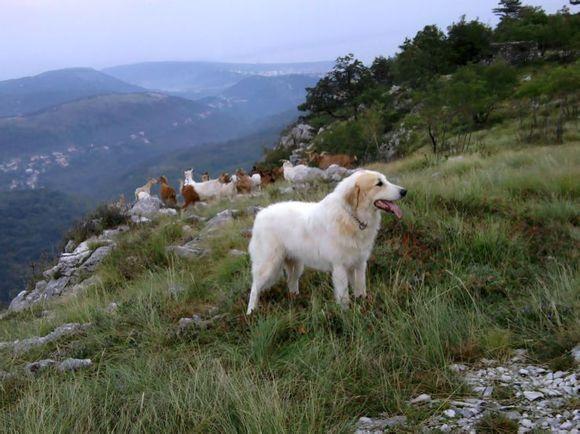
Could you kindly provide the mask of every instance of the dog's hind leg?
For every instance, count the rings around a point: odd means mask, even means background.
[[[299,261],[287,258],[284,264],[284,268],[286,273],[288,288],[291,295],[299,295],[299,280],[302,274],[304,269],[304,265]]]
[[[263,290],[267,289],[272,285],[273,285],[280,275],[282,263],[282,259],[281,255],[277,257],[273,255],[269,258],[259,264],[253,264],[252,273],[253,280],[249,300],[247,311],[248,315],[252,313],[258,305],[260,294]]]

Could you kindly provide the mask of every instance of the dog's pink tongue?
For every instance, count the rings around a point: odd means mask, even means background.
[[[399,206],[392,202],[387,202],[390,209],[395,215],[398,219],[400,219],[404,216],[403,215],[402,211]]]
[[[384,209],[386,211],[392,212],[398,219],[401,219],[403,215],[402,211],[399,206],[392,202],[384,200],[381,200],[377,201],[380,206],[380,208]]]

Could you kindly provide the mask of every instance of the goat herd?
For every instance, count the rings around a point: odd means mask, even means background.
[[[184,180],[180,180],[180,193],[184,200],[184,205],[178,206],[176,190],[171,186],[165,176],[149,179],[147,183],[135,190],[135,199],[139,200],[150,196],[153,185],[160,184],[160,197],[165,206],[175,208],[179,207],[184,209],[196,202],[235,196],[237,194],[250,194],[258,191],[263,187],[283,179],[294,184],[306,184],[319,180],[338,181],[352,172],[351,167],[356,163],[356,158],[345,154],[309,153],[309,163],[319,167],[309,167],[306,161],[300,161],[298,165],[293,165],[289,160],[283,160],[283,167],[276,167],[270,170],[258,169],[255,165],[249,175],[242,169],[238,169],[234,175],[223,172],[217,179],[210,179],[208,172],[203,173],[200,182],[195,181],[193,177],[194,169],[184,170]]]

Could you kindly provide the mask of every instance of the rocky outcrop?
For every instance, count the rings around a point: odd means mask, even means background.
[[[173,208],[166,208],[160,199],[156,196],[147,195],[142,197],[137,201],[134,204],[127,212],[128,215],[133,223],[146,223],[163,216],[177,216],[177,210]]]
[[[198,235],[181,245],[172,245],[167,247],[166,251],[184,259],[194,259],[208,254],[209,250],[204,245],[204,241],[218,233],[221,228],[233,222],[237,219],[244,216],[250,216],[254,217],[262,208],[258,206],[249,206],[243,210],[231,209],[223,210],[207,221],[205,225]]]
[[[41,337],[33,337],[20,340],[16,340],[11,342],[0,342],[0,350],[6,349],[16,354],[24,353],[36,347],[42,346],[68,336],[75,335],[84,332],[91,324],[68,323],[58,327],[50,333]]]
[[[379,148],[379,159],[383,161],[390,161],[398,157],[403,149],[409,145],[412,138],[413,129],[408,127],[401,123],[398,128],[392,130],[385,134],[383,137],[382,143]]]
[[[282,136],[279,143],[281,147],[287,148],[300,147],[300,145],[309,142],[313,138],[314,134],[314,128],[306,123],[298,123],[290,129],[288,133]]]
[[[37,282],[33,290],[20,292],[12,301],[9,307],[10,311],[19,311],[53,298],[69,294],[77,295],[93,284],[98,283],[97,277],[93,275],[96,268],[113,249],[116,245],[116,239],[119,234],[128,230],[128,226],[120,226],[115,229],[105,230],[101,235],[92,237],[78,245],[74,250],[62,253],[57,264],[43,273],[44,280]]]
[[[494,54],[494,59],[501,59],[512,65],[522,65],[527,64],[539,59],[541,55],[537,42],[531,41],[510,41],[512,42],[494,43],[490,44]]]
[[[74,371],[92,366],[92,362],[91,359],[80,359],[68,358],[61,362],[58,362],[52,359],[45,359],[34,362],[28,363],[25,367],[25,371],[30,374],[36,375],[50,368],[55,368],[61,372]]]
[[[479,366],[452,365],[451,369],[461,376],[474,395],[460,400],[434,399],[429,394],[420,394],[408,402],[412,405],[432,407],[436,412],[424,425],[424,432],[458,432],[462,433],[475,432],[478,424],[485,416],[499,416],[514,421],[521,433],[537,430],[562,433],[580,431],[580,410],[572,408],[580,390],[577,372],[552,371],[544,367],[527,364],[524,350],[517,350],[515,356],[507,363],[500,363],[494,360],[482,359]],[[382,432],[391,428],[395,422],[404,424],[403,415],[394,417],[362,418],[357,423],[357,433]]]

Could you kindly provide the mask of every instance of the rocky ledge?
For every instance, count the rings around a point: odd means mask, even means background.
[[[577,401],[580,388],[577,369],[573,371],[553,371],[541,366],[527,364],[525,350],[516,350],[516,355],[507,363],[484,359],[476,366],[452,365],[451,369],[459,374],[474,394],[459,400],[433,399],[429,394],[421,394],[409,401],[410,406],[426,406],[435,410],[435,415],[426,421],[423,427],[423,432],[441,432],[476,433],[478,424],[486,417],[502,417],[512,421],[518,428],[519,434],[533,431],[565,433],[578,433],[580,429],[580,411],[577,407]],[[404,416],[385,417],[378,418],[361,417],[357,425],[357,434],[396,432],[408,422]]]
[[[116,239],[119,234],[128,230],[128,226],[119,226],[118,228],[104,231],[101,235],[89,238],[75,247],[70,241],[60,257],[57,264],[43,273],[44,279],[37,282],[34,289],[30,291],[25,290],[20,292],[10,303],[9,310],[14,311],[20,311],[31,307],[46,300],[65,295],[76,295],[93,284],[97,283],[97,279],[93,274],[96,268],[116,245]]]

